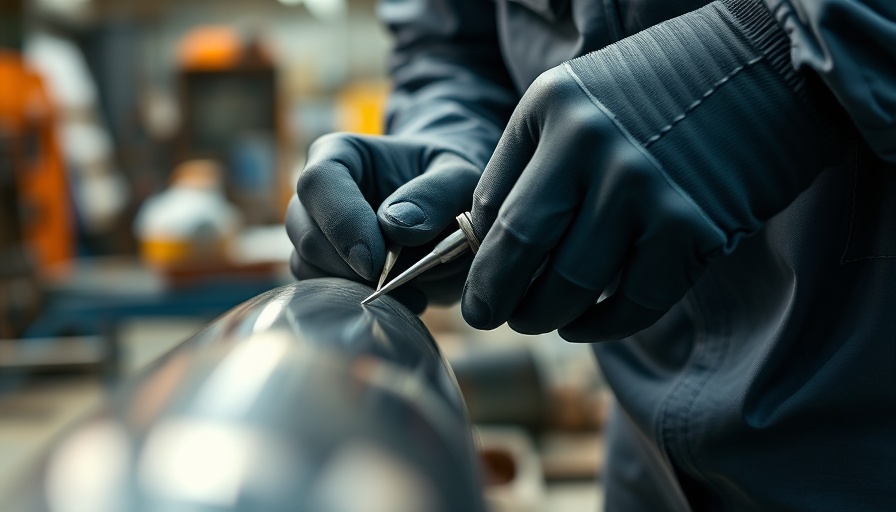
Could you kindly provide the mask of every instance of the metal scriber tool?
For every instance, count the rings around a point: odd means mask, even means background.
[[[379,278],[376,291],[379,291],[383,286],[388,276],[395,264],[402,250],[402,246],[393,243],[388,246],[386,259],[383,270]]]
[[[361,305],[366,304],[406,283],[424,272],[440,264],[452,261],[471,248],[475,254],[478,250],[480,242],[473,229],[469,211],[458,216],[457,219],[460,229],[451,234],[441,242],[426,256],[384,286],[380,287],[371,295],[362,301]]]

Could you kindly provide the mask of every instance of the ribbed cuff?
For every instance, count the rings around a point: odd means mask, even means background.
[[[824,128],[842,140],[853,136],[849,128],[852,124],[847,115],[831,92],[815,75],[797,71],[793,63],[791,52],[791,40],[765,5],[754,0],[721,0],[721,2],[738,23],[741,31],[763,56],[765,61],[793,91]],[[840,151],[839,144],[834,148],[827,148],[832,154]]]
[[[720,0],[722,4],[738,23],[740,30],[769,64],[795,92],[804,99],[805,82],[795,69],[790,56],[790,41],[769,11],[759,2],[755,0]]]

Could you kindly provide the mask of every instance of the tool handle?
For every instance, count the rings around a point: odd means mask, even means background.
[[[441,263],[446,263],[456,258],[465,252],[470,246],[468,241],[462,230],[457,230],[450,235],[441,242],[433,249],[432,253],[437,256]]]
[[[477,236],[472,225],[471,212],[466,212],[457,216],[456,219],[460,228],[468,242],[470,247],[474,254],[478,252],[480,244],[480,240]]]

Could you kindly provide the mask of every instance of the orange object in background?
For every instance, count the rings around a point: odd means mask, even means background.
[[[35,254],[38,267],[43,270],[72,258],[74,250],[74,229],[62,156],[54,128],[54,111],[41,77],[27,67],[20,54],[0,49],[0,130],[7,132],[16,143],[14,169],[16,170],[22,214],[22,232],[24,241]]]
[[[337,127],[338,131],[343,131],[371,135],[381,135],[384,131],[385,108],[390,90],[390,84],[386,81],[359,81],[351,84],[342,89],[337,96],[337,106],[338,110]]]
[[[218,27],[210,26],[195,29],[188,33],[180,43],[178,49],[178,60],[181,67],[191,69],[213,70],[228,69],[236,66],[240,59],[242,52],[242,42],[239,36],[232,28],[224,26]]]
[[[228,70],[236,68],[242,64],[246,57],[246,45],[242,37],[234,28],[227,26],[203,26],[191,30],[180,42],[178,46],[178,61],[180,69],[199,71]],[[260,47],[256,49],[260,54],[259,58],[266,62],[271,62],[271,56],[266,49]]]

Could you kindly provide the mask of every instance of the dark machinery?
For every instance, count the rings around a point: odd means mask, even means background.
[[[66,512],[83,511],[167,511],[474,512],[484,510],[478,465],[464,406],[452,372],[423,324],[403,306],[389,297],[365,307],[358,303],[372,291],[364,285],[336,279],[305,281],[270,291],[228,312],[167,355],[139,377],[123,385],[101,409],[68,431],[48,452],[9,510]]]
[[[37,281],[39,275],[54,265],[69,260],[73,251],[73,236],[69,212],[68,192],[59,144],[54,127],[55,112],[43,80],[25,61],[21,54],[24,37],[26,6],[24,0],[2,0],[0,4],[0,339],[16,337],[22,333],[40,309],[41,293]]]

